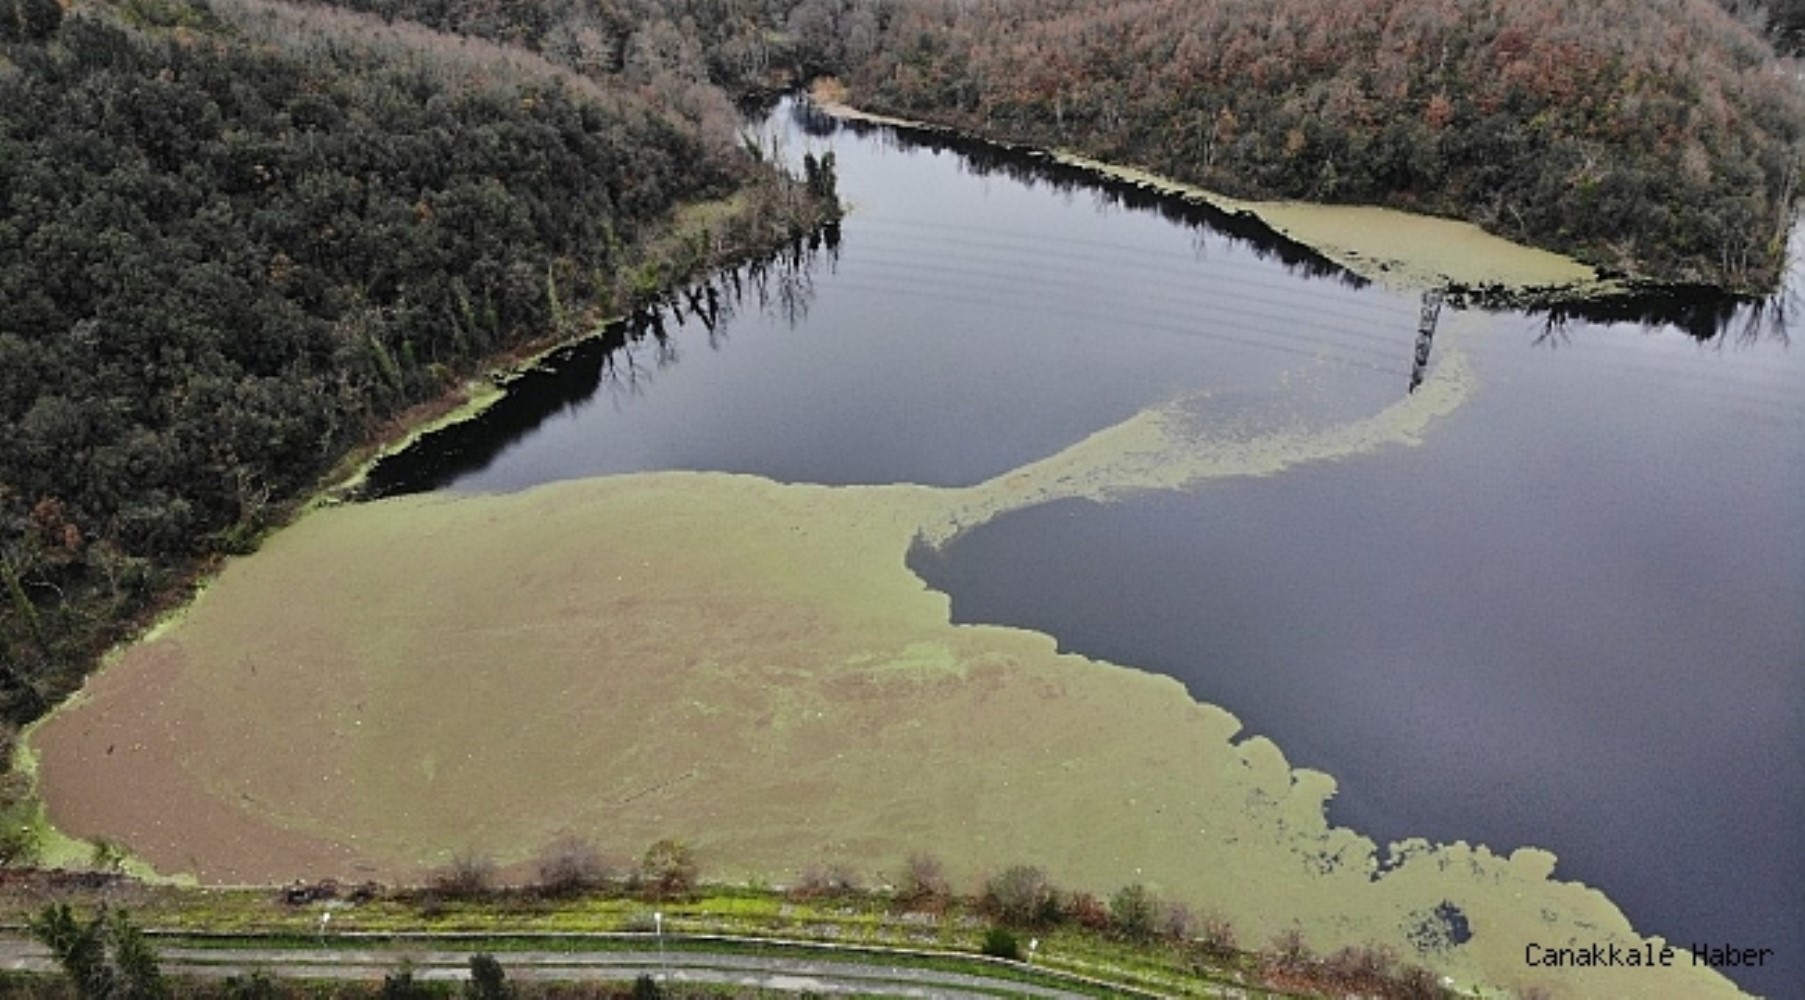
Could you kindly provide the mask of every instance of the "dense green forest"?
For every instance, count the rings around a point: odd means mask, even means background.
[[[213,555],[243,550],[290,502],[397,413],[447,394],[485,359],[529,341],[581,330],[684,273],[791,241],[838,210],[740,148],[727,95],[703,81],[670,95],[643,81],[579,74],[526,50],[337,10],[246,0],[124,0],[63,8],[54,0],[0,0],[0,544],[0,713],[14,722],[37,716],[75,683],[100,650]],[[674,223],[677,204],[731,198],[699,223]]]
[[[1706,283],[1752,292],[1771,290],[1781,271],[1805,127],[1798,81],[1749,25],[1708,0],[998,0],[893,0],[875,35],[840,56],[854,104],[1016,141],[1071,148],[1237,195],[1383,204],[1467,219],[1506,237],[1567,252],[1610,270],[1671,282]]]

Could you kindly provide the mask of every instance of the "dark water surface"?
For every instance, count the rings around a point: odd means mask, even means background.
[[[1694,302],[1586,321],[1498,314],[1437,344],[1469,354],[1479,388],[1419,446],[1103,505],[1068,501],[1005,515],[914,561],[918,573],[952,595],[955,619],[1038,628],[1069,649],[1173,676],[1342,785],[1330,816],[1383,842],[1412,836],[1554,850],[1560,875],[1601,887],[1641,930],[1684,942],[1775,948],[1779,965],[1735,976],[1748,989],[1795,997],[1805,979],[1805,392],[1805,358],[1744,308]],[[837,242],[725,277],[563,356],[526,380],[489,417],[438,435],[376,470],[373,491],[507,491],[562,478],[655,469],[714,469],[825,483],[972,484],[1053,452],[1150,404],[1202,392],[1205,418],[1314,421],[1367,415],[1399,397],[1408,383],[1419,302],[1363,283],[1287,243],[1252,239],[1244,223],[1085,184],[1022,160],[905,141],[884,130],[834,131],[779,110],[766,125],[790,156],[833,148],[850,214]]]
[[[378,495],[434,488],[503,492],[553,480],[636,471],[676,469],[752,472],[784,481],[966,485],[1006,472],[1179,393],[1210,389],[1228,405],[1258,399],[1324,417],[1364,413],[1383,405],[1407,382],[1418,308],[1288,244],[1256,244],[1203,227],[1202,211],[1166,206],[1171,218],[1120,204],[1121,197],[1159,204],[1126,188],[1114,195],[1047,172],[1033,187],[1007,175],[1025,168],[1018,160],[975,161],[950,150],[899,142],[887,131],[811,136],[781,111],[766,126],[793,159],[807,149],[836,152],[842,198],[853,206],[840,242],[715,281],[718,302],[733,315],[709,331],[685,294],[657,314],[668,337],[615,330],[612,352],[600,340],[568,351],[558,371],[541,375],[496,418],[442,433],[432,445],[378,466],[371,485]],[[1336,392],[1278,393],[1300,377],[1334,382]]]
[[[1069,501],[1007,515],[914,562],[929,584],[952,594],[954,620],[1008,623],[1053,633],[1063,648],[1168,674],[1279,743],[1293,763],[1325,769],[1341,782],[1329,816],[1382,842],[1410,837],[1549,847],[1561,858],[1556,874],[1602,888],[1642,930],[1674,939],[1776,948],[1781,966],[1734,977],[1773,996],[1798,996],[1805,943],[1805,710],[1805,427],[1798,360],[1778,346],[1718,352],[1677,335],[1588,328],[1562,351],[1533,350],[1518,325],[1503,319],[1473,350],[1481,384],[1474,399],[1433,428],[1425,446],[1105,505]]]

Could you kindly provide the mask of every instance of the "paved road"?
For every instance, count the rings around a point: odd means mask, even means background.
[[[937,998],[1031,997],[1064,1000],[1088,994],[978,975],[882,963],[881,955],[865,962],[688,951],[509,951],[496,953],[510,979],[525,981],[630,981],[643,973],[675,983],[727,984],[795,992]],[[435,981],[467,977],[469,952],[406,947],[379,949],[308,948],[302,949],[158,947],[163,969],[169,973],[221,978],[261,970],[286,978],[373,980],[394,971],[404,958],[412,962],[416,977]],[[0,937],[0,970],[56,971],[48,951],[35,942],[8,935]]]

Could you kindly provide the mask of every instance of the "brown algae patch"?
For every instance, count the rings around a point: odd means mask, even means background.
[[[1411,440],[1461,399],[1471,381],[1449,354],[1422,391],[1369,419],[1327,429],[1210,441],[1173,409],[1145,413],[1046,460],[969,490],[785,485],[741,475],[670,473],[568,482],[501,497],[420,496],[315,510],[227,569],[176,624],[132,648],[30,737],[42,760],[39,790],[57,824],[74,835],[117,837],[161,871],[192,871],[203,883],[278,882],[300,877],[408,878],[464,849],[522,862],[557,836],[574,833],[621,851],[674,835],[694,844],[713,876],[785,880],[811,859],[882,872],[914,849],[936,851],[965,883],[1016,862],[1043,864],[1064,884],[1105,894],[1132,881],[1226,918],[1254,945],[1296,925],[1317,950],[1378,942],[1467,983],[1557,987],[1590,996],[1735,996],[1728,982],[1681,959],[1673,969],[1583,969],[1536,976],[1523,966],[1523,946],[1642,942],[1601,893],[1552,879],[1548,854],[1410,843],[1384,863],[1371,841],[1324,821],[1332,778],[1292,767],[1268,739],[1241,739],[1234,716],[1194,700],[1173,680],[1057,652],[1049,637],[1016,629],[950,625],[947,602],[904,568],[909,546],[1030,502],[1183,485],[1209,476],[1259,474]],[[1473,933],[1463,945],[1446,915],[1457,912]]]

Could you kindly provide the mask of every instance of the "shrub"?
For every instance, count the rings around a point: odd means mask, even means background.
[[[472,899],[484,897],[494,888],[496,874],[496,865],[490,857],[467,852],[455,855],[447,866],[434,874],[431,887],[441,896],[456,899]]]
[[[514,994],[506,979],[502,965],[491,955],[484,953],[472,955],[469,960],[470,978],[465,984],[464,995],[471,1000],[506,1000]]]
[[[913,906],[941,906],[950,898],[951,890],[943,865],[938,857],[924,852],[916,852],[909,855],[899,882],[897,893],[899,900]]]
[[[1166,905],[1160,917],[1160,930],[1163,935],[1172,940],[1182,942],[1190,940],[1197,930],[1197,920],[1188,906],[1180,902],[1174,902]]]
[[[247,976],[228,976],[223,984],[224,996],[229,1000],[277,1000],[281,996],[274,978],[265,970],[255,970]]]
[[[40,859],[41,841],[36,829],[13,810],[0,811],[0,866],[26,866],[34,864]]]
[[[857,893],[861,887],[859,876],[848,866],[843,864],[829,865],[826,871],[827,884],[829,891],[837,895],[849,895]]]
[[[1308,964],[1312,957],[1311,951],[1305,943],[1300,929],[1293,927],[1273,939],[1268,948],[1264,957],[1267,965],[1275,968],[1290,971],[1300,970]]]
[[[1158,900],[1143,884],[1135,883],[1122,888],[1110,900],[1110,911],[1112,927],[1115,934],[1124,939],[1141,943],[1153,938],[1160,905]]]
[[[1206,952],[1218,958],[1227,958],[1237,951],[1237,941],[1232,925],[1225,919],[1218,915],[1214,915],[1204,921],[1199,938],[1199,943]]]
[[[1387,950],[1371,946],[1359,947],[1345,947],[1325,959],[1326,971],[1336,983],[1361,992],[1376,993],[1391,985],[1395,959]]]
[[[404,958],[399,966],[392,972],[385,975],[383,985],[379,994],[382,1000],[433,1000],[438,995],[429,985],[416,979],[412,962]]]
[[[987,931],[981,950],[984,955],[1015,961],[1020,960],[1020,947],[1016,936],[1005,928],[993,927]]]
[[[831,895],[846,895],[858,892],[859,880],[851,869],[843,865],[823,866],[812,864],[803,869],[796,884],[789,892],[792,897],[798,899],[810,899]]]
[[[983,906],[1002,922],[1017,926],[1032,926],[1056,921],[1059,915],[1057,893],[1044,871],[1036,866],[1020,865],[1011,867],[987,882],[983,899]]]
[[[605,885],[610,874],[598,851],[588,841],[575,837],[563,837],[548,845],[538,859],[538,887],[544,894],[556,896],[576,895]]]
[[[156,954],[124,911],[109,913],[104,907],[89,921],[78,920],[67,903],[48,905],[27,922],[28,933],[49,949],[80,997],[126,997],[147,1000],[168,996],[167,986],[161,975]]]
[[[1405,1000],[1438,1000],[1446,994],[1435,973],[1421,966],[1410,965],[1404,967],[1396,974],[1394,981],[1396,985],[1393,995]]]
[[[97,838],[93,843],[90,855],[90,867],[97,871],[117,873],[123,871],[126,858],[126,851],[122,845],[104,838]]]
[[[1110,926],[1110,914],[1107,906],[1094,895],[1088,892],[1072,892],[1063,901],[1064,918],[1088,930],[1097,931],[1107,931]]]
[[[699,868],[688,845],[671,839],[664,839],[652,844],[642,860],[640,874],[642,883],[648,891],[659,897],[670,897],[686,894],[693,888],[699,872]]]

